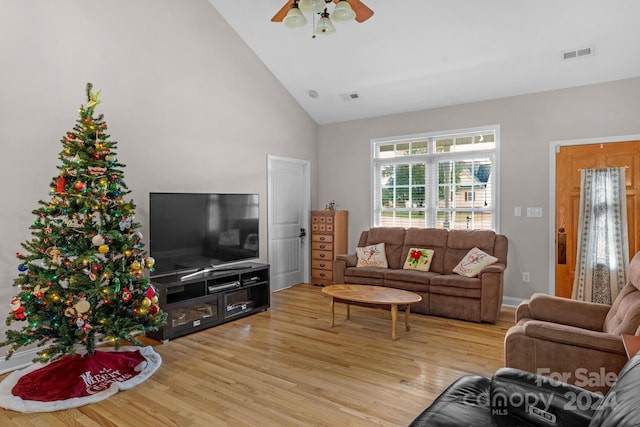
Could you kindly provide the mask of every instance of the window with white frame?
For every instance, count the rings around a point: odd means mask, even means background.
[[[379,139],[372,141],[373,215],[373,226],[423,227],[453,229],[486,229],[497,230],[497,184],[499,133],[499,125],[487,127],[434,133],[389,139]]]

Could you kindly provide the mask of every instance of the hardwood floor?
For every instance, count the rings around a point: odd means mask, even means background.
[[[345,321],[346,307],[336,303],[336,326],[329,328],[328,298],[321,294],[321,288],[303,284],[273,294],[271,310],[171,341],[167,344],[147,340],[163,358],[163,364],[150,379],[130,390],[121,392],[102,402],[74,409],[47,413],[21,413],[0,409],[0,426],[347,426],[405,426],[454,380],[466,373],[490,375],[503,364],[503,340],[505,332],[513,323],[514,311],[504,308],[496,325],[480,324],[415,314],[411,314],[411,332],[405,332],[403,322],[398,322],[398,341],[392,341],[390,335],[390,313],[386,310],[351,306],[351,321]]]

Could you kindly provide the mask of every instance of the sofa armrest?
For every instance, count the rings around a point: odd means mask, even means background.
[[[573,326],[580,328],[589,329],[595,331],[602,331],[605,319],[610,309],[610,305],[575,300],[538,293],[536,293],[530,298],[528,306],[529,308],[530,318],[550,322]]]
[[[500,263],[495,263],[489,265],[482,268],[478,275],[479,278],[482,278],[482,275],[486,273],[504,273],[506,267],[504,264]]]
[[[347,267],[353,267],[357,265],[357,254],[338,254],[335,259],[333,263],[333,282],[339,284],[345,283],[344,276],[344,272]]]
[[[357,264],[357,254],[353,253],[355,254],[337,254],[336,256],[336,260],[344,260],[346,264],[346,267],[355,267]]]
[[[481,282],[480,321],[491,323],[495,323],[499,316],[502,305],[504,281],[504,270],[506,266],[501,263],[496,263],[482,269],[478,276]]]
[[[532,318],[529,308],[529,301],[528,299],[523,301],[516,307],[515,316],[515,322],[518,323],[521,319],[525,318],[529,319]]]
[[[548,322],[535,320],[530,320],[523,323],[523,329],[525,334],[530,337],[564,344],[624,355],[625,354],[624,345],[620,335],[615,335],[571,326]]]
[[[588,426],[596,409],[603,399],[602,395],[574,386],[514,368],[500,368],[492,378],[490,388],[490,402],[493,419],[498,426],[526,425],[531,426]]]

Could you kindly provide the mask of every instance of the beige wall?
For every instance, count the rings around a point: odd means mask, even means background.
[[[350,210],[349,245],[353,252],[361,231],[369,227],[371,206],[370,139],[498,124],[501,128],[500,173],[499,191],[500,209],[500,232],[509,237],[509,255],[505,283],[505,297],[525,298],[535,291],[548,292],[549,262],[549,153],[551,141],[640,134],[640,78],[603,84],[428,110],[322,126],[319,130],[318,152],[319,178],[317,202],[320,207],[330,200],[335,200],[338,208]],[[526,207],[543,207],[543,218],[514,217],[513,212],[515,206],[521,206],[524,214]],[[525,284],[521,280],[523,270],[531,273],[531,283]]]
[[[11,285],[18,272],[16,254],[22,242],[30,238],[29,229],[38,200],[47,199],[50,180],[56,175],[62,135],[74,127],[79,105],[85,103],[85,83],[90,80],[103,93],[97,111],[104,114],[112,139],[119,142],[118,159],[125,164],[125,180],[138,207],[136,219],[143,224],[146,236],[149,191],[240,192],[258,192],[261,198],[260,250],[263,261],[267,261],[266,218],[266,176],[267,154],[310,160],[315,170],[317,126],[206,0],[78,0],[34,1],[0,0],[0,81],[2,85],[0,100],[0,205],[0,337],[4,337],[4,321],[14,289]]]

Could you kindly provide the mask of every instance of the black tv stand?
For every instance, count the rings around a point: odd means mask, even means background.
[[[184,276],[176,275],[152,277],[151,281],[158,290],[159,305],[168,315],[167,323],[157,331],[147,331],[147,336],[157,339],[165,343],[174,338],[211,327],[258,312],[268,310],[270,303],[270,285],[269,264],[245,263],[221,268],[209,268]]]

